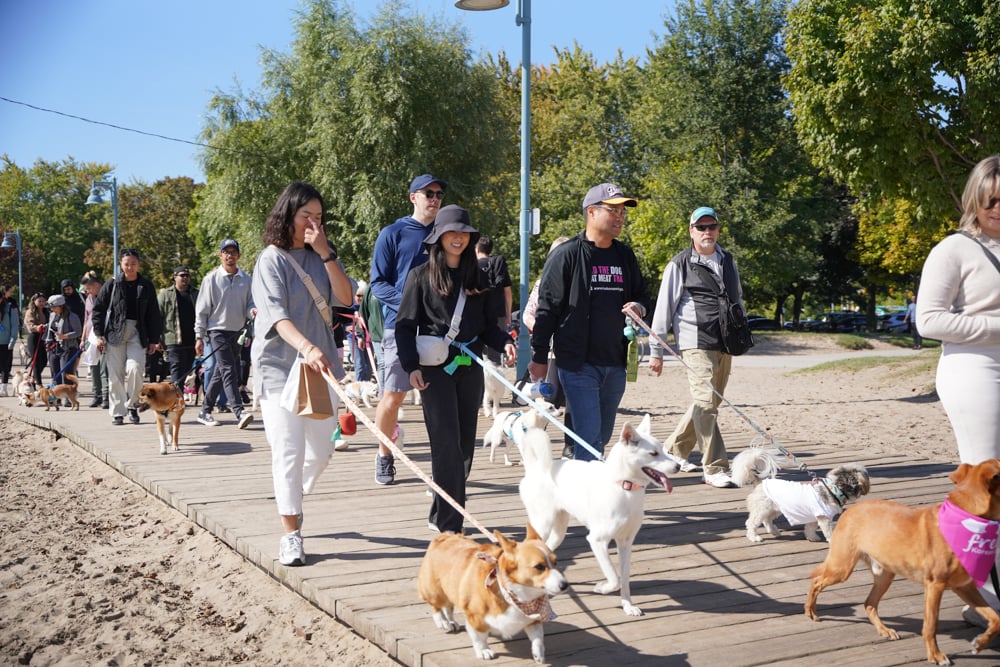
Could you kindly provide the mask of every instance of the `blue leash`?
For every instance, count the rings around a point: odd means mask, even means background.
[[[595,456],[597,460],[604,461],[604,457],[592,446],[558,420],[528,395],[513,385],[501,374],[487,367],[484,360],[468,349],[467,344],[452,340],[452,345],[459,348],[463,353],[471,358],[505,386],[541,414],[578,444]]]

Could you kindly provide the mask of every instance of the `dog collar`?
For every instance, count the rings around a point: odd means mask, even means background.
[[[828,478],[824,477],[819,479],[818,481],[823,484],[830,493],[841,508],[845,506],[848,500],[845,494],[831,482]]]
[[[501,594],[506,602],[517,609],[528,618],[536,622],[545,622],[555,619],[556,615],[552,609],[547,595],[543,594],[534,600],[526,601],[521,600],[503,583],[499,567],[495,567],[490,571],[485,581],[485,585],[488,589],[495,582]]]
[[[614,483],[619,486],[624,490],[629,491],[637,490],[641,490],[645,489],[645,485],[629,480],[618,480]]]

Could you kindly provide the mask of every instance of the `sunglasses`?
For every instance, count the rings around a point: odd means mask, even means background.
[[[422,194],[427,198],[431,200],[435,198],[439,200],[443,200],[444,194],[444,190],[436,190],[425,189],[421,190],[416,191]]]
[[[190,278],[190,274],[186,273],[179,273],[174,275],[176,276],[174,277],[186,278]]]
[[[982,207],[984,211],[985,210],[991,210],[997,206],[1000,202],[1000,198],[990,198],[986,205]]]
[[[126,248],[121,250],[120,257],[123,258],[129,256],[138,258],[139,256],[138,250],[133,248]]]
[[[719,223],[712,223],[710,224],[698,224],[691,226],[695,229],[700,232],[711,231],[715,231],[720,227]]]

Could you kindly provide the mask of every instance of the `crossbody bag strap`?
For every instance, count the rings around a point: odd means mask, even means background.
[[[329,326],[333,326],[332,315],[332,309],[324,298],[319,292],[312,278],[308,275],[297,261],[286,250],[276,247],[274,248],[288,260],[306,287],[310,294],[325,323]]]
[[[449,343],[455,340],[459,332],[463,312],[466,301],[466,294],[464,288],[460,290],[460,292],[455,311],[451,320],[450,326],[445,338]]]
[[[958,232],[958,233],[963,235],[977,243],[982,249],[989,260],[1000,273],[1000,261],[984,244],[971,234],[963,230]]]

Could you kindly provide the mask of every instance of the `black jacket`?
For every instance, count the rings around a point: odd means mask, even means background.
[[[122,342],[126,321],[125,289],[117,283],[125,281],[123,275],[106,281],[95,299],[92,317],[92,327],[96,336],[105,338],[108,344],[116,345]],[[150,281],[139,274],[137,278],[138,317],[137,326],[141,345],[145,347],[152,343],[159,343],[162,332],[162,321],[155,288]]]
[[[548,351],[552,339],[557,366],[572,371],[578,371],[587,360],[590,326],[590,295],[592,256],[595,245],[582,233],[556,248],[546,261],[539,286],[539,296],[535,325],[531,335],[532,361],[543,364],[548,362]],[[611,247],[617,253],[624,272],[624,291],[622,305],[633,301],[641,304],[648,314],[651,307],[646,285],[634,252],[624,244],[614,239]],[[622,315],[608,320],[607,325],[622,333],[626,319]],[[621,334],[622,356],[624,360],[628,340]]]

